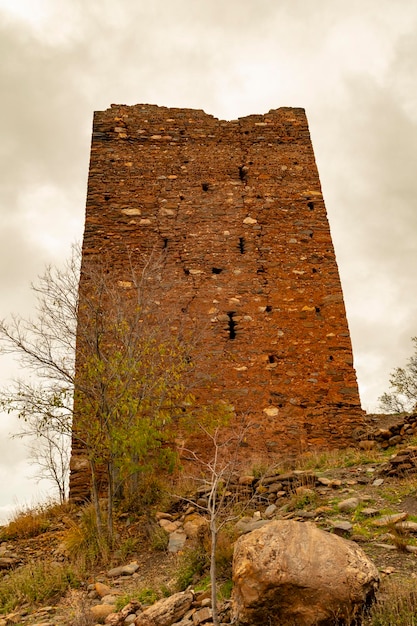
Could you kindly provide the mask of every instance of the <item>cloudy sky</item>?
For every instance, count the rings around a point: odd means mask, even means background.
[[[49,262],[58,263],[68,255],[71,243],[82,238],[91,128],[93,111],[105,109],[112,103],[148,103],[179,107],[201,108],[219,118],[231,119],[284,106],[303,106],[307,112],[343,285],[363,408],[374,411],[393,367],[403,364],[411,351],[410,337],[417,334],[417,166],[417,2],[409,0],[203,0],[0,0],[0,128],[1,289],[0,318],[14,312],[28,316],[33,304],[29,285]],[[8,437],[17,428],[12,416],[0,416],[0,520],[15,504],[32,503],[47,489],[26,478],[32,473],[24,446]],[[10,358],[0,357],[0,384],[5,386],[17,370]]]

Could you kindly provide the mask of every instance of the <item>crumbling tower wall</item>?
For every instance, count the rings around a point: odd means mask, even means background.
[[[84,262],[92,255],[106,253],[119,277],[129,270],[128,250],[138,264],[157,251],[165,253],[159,280],[153,283],[154,298],[174,330],[179,326],[199,327],[203,339],[196,374],[197,394],[224,399],[257,424],[250,438],[248,454],[280,452],[284,449],[301,450],[313,445],[343,445],[349,442],[362,417],[349,333],[339,275],[305,112],[299,108],[281,108],[262,115],[252,115],[232,121],[221,121],[199,110],[175,109],[148,105],[115,106],[94,115],[83,252]]]

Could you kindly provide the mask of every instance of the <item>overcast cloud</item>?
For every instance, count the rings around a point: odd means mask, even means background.
[[[230,119],[283,106],[301,106],[306,108],[342,280],[363,407],[375,411],[378,397],[387,389],[390,370],[404,363],[411,350],[410,337],[417,334],[417,212],[414,205],[417,194],[417,3],[413,0],[264,0],[77,0],[0,0],[0,75],[1,79],[0,206],[2,221],[0,248],[2,255],[0,317],[13,313],[30,314],[32,303],[30,284],[48,262],[59,262],[68,255],[71,243],[82,238],[91,128],[93,111],[107,108],[112,103],[146,103],[203,109],[219,118]],[[34,502],[36,485],[25,480],[30,471],[22,444],[7,438],[17,427],[13,417],[3,415],[0,424],[0,515],[17,502]],[[0,384],[4,385],[17,370],[10,359],[0,358]]]

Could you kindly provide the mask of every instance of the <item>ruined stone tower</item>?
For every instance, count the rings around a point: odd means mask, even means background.
[[[119,278],[128,267],[128,251],[140,262],[156,250],[165,252],[160,282],[154,285],[154,298],[174,329],[188,324],[201,328],[204,351],[196,372],[197,394],[224,399],[257,424],[248,450],[269,453],[286,449],[301,450],[310,445],[347,444],[362,417],[341,285],[304,109],[283,108],[230,121],[221,121],[199,110],[175,109],[148,105],[115,106],[94,115],[83,252],[84,259],[105,252]]]

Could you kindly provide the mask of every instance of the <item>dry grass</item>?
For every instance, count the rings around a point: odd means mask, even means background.
[[[57,503],[48,503],[32,508],[27,508],[17,511],[8,525],[1,529],[0,534],[0,540],[26,539],[37,536],[47,531],[55,520],[64,514],[68,509],[68,505],[61,505]]]
[[[7,613],[25,602],[32,607],[59,598],[72,586],[78,586],[79,578],[74,569],[69,565],[43,561],[25,565],[11,572],[5,577],[0,580],[0,612]]]
[[[63,541],[70,557],[79,567],[85,568],[90,567],[100,562],[104,564],[108,562],[110,557],[110,549],[104,538],[100,536],[97,527],[95,512],[93,505],[87,505],[81,511],[78,519],[69,521],[69,528],[66,530]]]
[[[365,623],[369,626],[417,626],[417,581],[415,580],[390,580],[386,582],[384,591],[380,593],[377,601],[373,607],[369,617]]]

